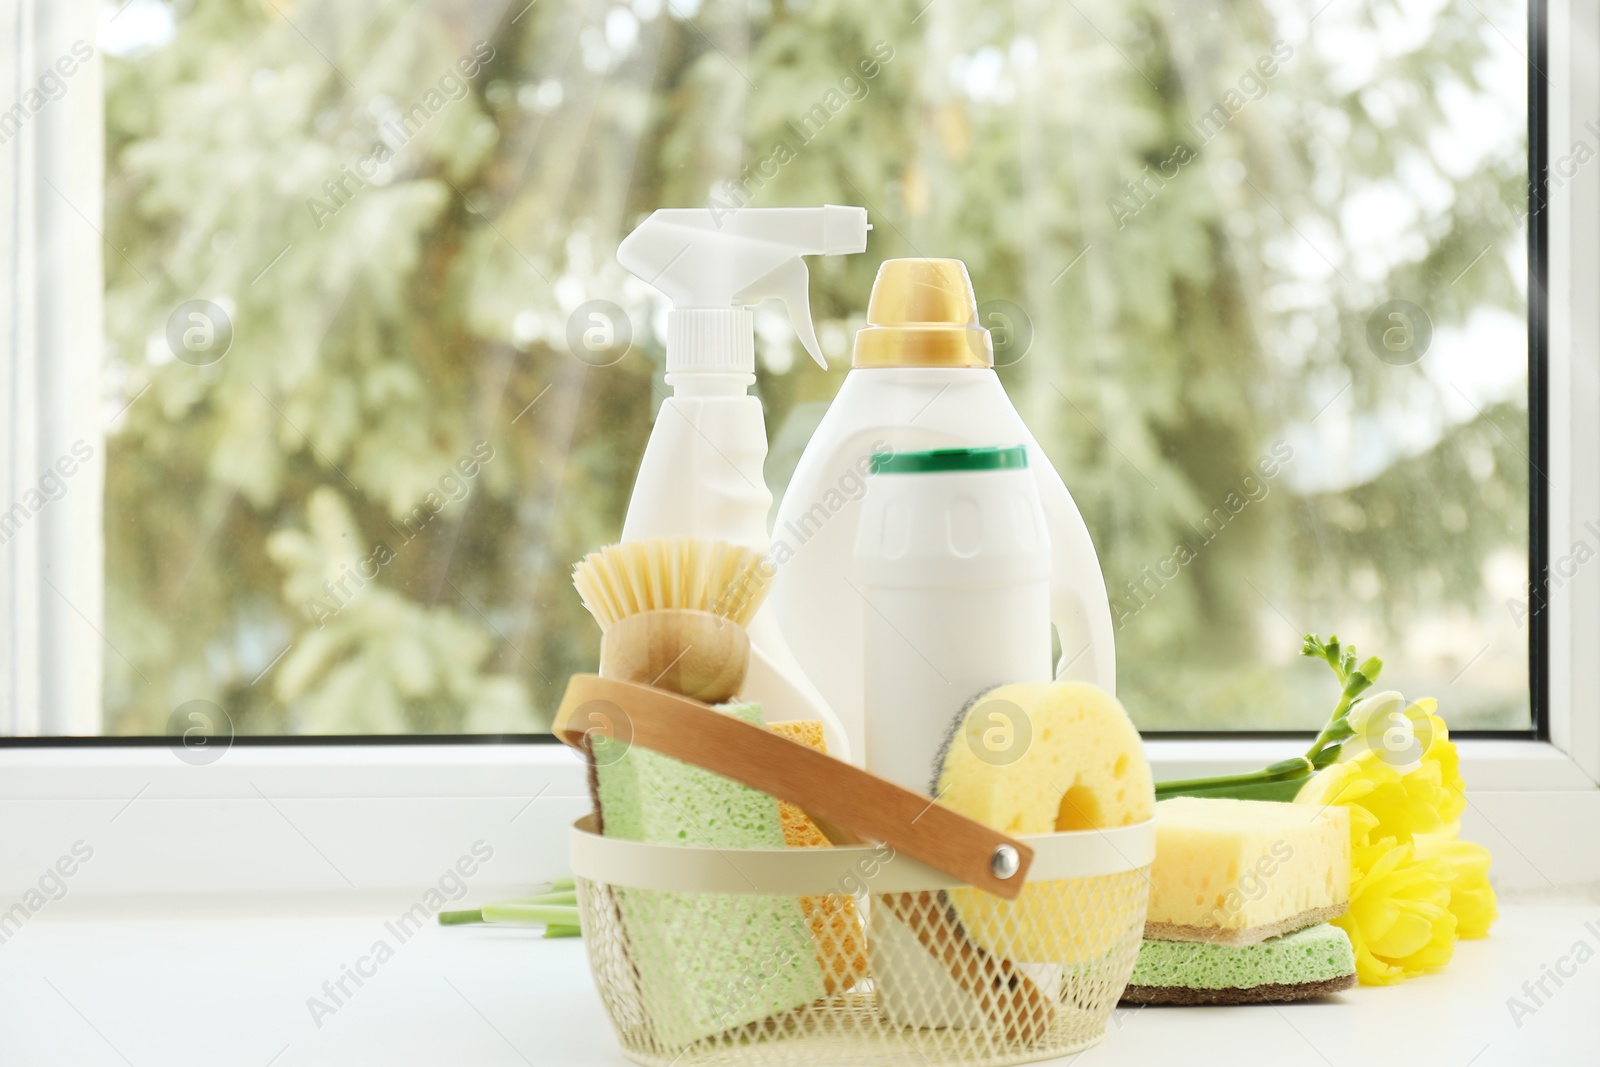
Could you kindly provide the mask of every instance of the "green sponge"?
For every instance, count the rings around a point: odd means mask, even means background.
[[[673,1048],[811,1003],[825,995],[824,980],[799,896],[695,894],[617,887],[616,897],[645,1012],[662,1043]],[[602,737],[592,739],[604,835],[643,842],[719,848],[785,848],[778,801],[771,796],[677,759]],[[731,704],[717,709],[754,725],[764,724],[758,704]]]
[[[1298,1000],[1348,988],[1354,983],[1354,954],[1345,931],[1323,922],[1283,936],[1248,945],[1144,939],[1123,1001],[1159,1004],[1232,1004]]]

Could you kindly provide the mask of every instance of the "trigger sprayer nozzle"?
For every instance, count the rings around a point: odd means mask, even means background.
[[[869,226],[864,208],[829,205],[812,208],[660,209],[650,215],[619,245],[618,258],[624,267],[665,294],[672,301],[667,348],[668,373],[713,372],[753,375],[754,371],[753,323],[748,308],[772,296],[783,301],[801,343],[819,364],[826,367],[810,316],[807,272],[803,256],[848,254],[864,251]]]

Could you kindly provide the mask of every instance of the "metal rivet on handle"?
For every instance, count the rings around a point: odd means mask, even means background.
[[[995,849],[990,862],[991,871],[998,879],[1005,880],[1015,876],[1020,868],[1020,857],[1016,849],[1008,844],[1001,844]]]

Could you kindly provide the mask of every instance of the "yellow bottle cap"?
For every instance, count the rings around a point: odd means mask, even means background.
[[[856,335],[852,365],[856,368],[905,367],[959,367],[988,368],[993,366],[993,344],[990,332],[979,324],[973,287],[964,264],[958,259],[889,259],[881,265],[873,287],[865,326]]]

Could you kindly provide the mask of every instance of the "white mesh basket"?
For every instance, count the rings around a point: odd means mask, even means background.
[[[1025,837],[1036,853],[1022,893],[1013,902],[968,886],[886,846],[758,850],[644,844],[599,836],[590,816],[573,828],[571,858],[589,959],[597,987],[628,1058],[655,1067],[710,1065],[1016,1064],[1070,1054],[1099,1040],[1131,972],[1142,934],[1154,840],[1153,824]]]

